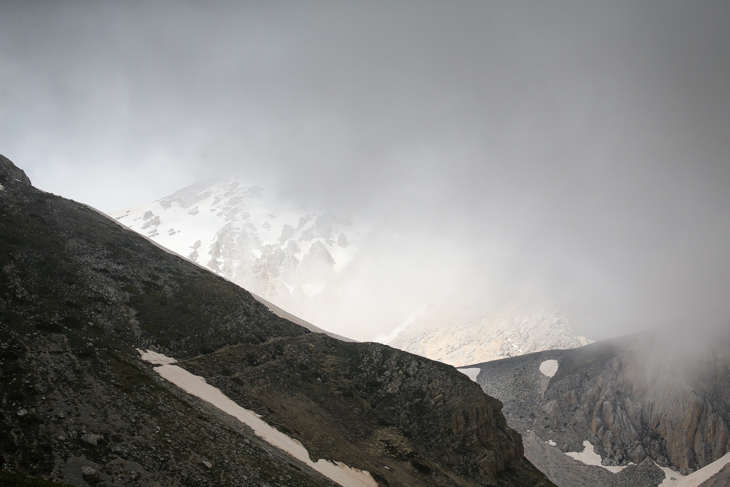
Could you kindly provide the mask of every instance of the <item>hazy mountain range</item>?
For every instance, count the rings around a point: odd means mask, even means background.
[[[372,340],[453,365],[461,365],[549,349],[578,347],[591,341],[574,333],[568,316],[552,303],[515,299],[497,306],[487,306],[482,299],[456,300],[450,295],[425,294],[413,297],[414,293],[395,289],[389,294],[371,292],[377,288],[388,289],[394,278],[413,284],[415,280],[400,275],[395,261],[404,249],[392,248],[404,244],[391,236],[381,223],[376,221],[357,222],[329,210],[310,210],[241,177],[195,184],[150,204],[110,213],[118,221],[177,253],[214,271],[291,313],[325,329],[364,340]],[[378,324],[371,321],[390,322],[390,332],[377,336],[371,330]],[[409,307],[401,302],[404,295],[423,305]],[[448,256],[430,256],[431,261],[448,260]],[[389,268],[389,273],[378,272],[377,268]]]

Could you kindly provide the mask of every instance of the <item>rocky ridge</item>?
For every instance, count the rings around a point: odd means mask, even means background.
[[[160,378],[136,351],[150,349],[171,357],[303,444],[314,458],[324,458],[370,472],[379,485],[553,485],[523,457],[520,436],[507,426],[498,401],[483,394],[477,386],[453,368],[377,344],[350,343],[312,332],[278,316],[240,287],[166,251],[87,206],[36,190],[12,162],[0,157],[0,355],[0,454],[13,471],[76,485],[200,486],[237,485],[333,485],[331,481],[259,438],[245,425]]]

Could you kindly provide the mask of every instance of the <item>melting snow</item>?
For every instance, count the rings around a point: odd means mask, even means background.
[[[150,350],[144,351],[137,349],[141,356],[142,360],[143,360],[149,363],[157,365],[172,364],[177,362],[177,360],[158,353]]]
[[[476,382],[478,374],[480,373],[481,369],[479,368],[463,368],[459,369],[456,369],[460,372],[468,376],[472,381]]]
[[[556,373],[558,369],[558,364],[557,360],[546,360],[540,364],[539,369],[541,373],[547,377],[552,378]]]
[[[602,465],[600,455],[596,454],[590,442],[586,440],[583,442],[584,448],[583,452],[566,452],[565,454],[587,465],[595,465],[606,469],[614,473],[618,473],[626,467],[624,466],[608,466]]]
[[[730,463],[730,452],[719,459],[687,476],[684,476],[666,467],[660,467],[665,473],[665,479],[658,487],[698,487],[703,483],[719,472],[725,466]]]
[[[163,364],[153,368],[159,375],[189,393],[204,400],[223,411],[235,417],[252,428],[257,435],[274,446],[286,452],[344,487],[377,487],[377,483],[373,479],[368,472],[349,467],[343,463],[320,459],[316,462],[312,462],[307,451],[301,443],[270,426],[251,411],[241,407],[225,395],[218,389],[206,383],[204,378],[194,375],[178,366],[172,365],[176,360],[154,352],[138,350],[144,360],[154,364]]]
[[[698,487],[717,473],[728,464],[730,464],[730,451],[721,458],[699,470],[689,475],[685,476],[666,467],[658,467],[665,472],[665,478],[658,487]],[[565,454],[585,464],[599,466],[608,470],[614,473],[618,473],[626,467],[624,466],[605,466],[601,464],[601,457],[593,451],[593,447],[589,441],[583,441],[584,452],[567,452]],[[549,439],[548,444],[555,446],[553,441]]]

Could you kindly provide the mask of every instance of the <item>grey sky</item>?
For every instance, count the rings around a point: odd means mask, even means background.
[[[599,338],[666,323],[730,325],[730,28],[730,5],[726,2],[219,2],[213,7],[189,2],[4,2],[0,7],[0,151],[23,168],[38,187],[109,210],[150,202],[196,180],[241,171],[284,188],[292,197],[313,199],[358,217],[386,216],[414,241],[458,254],[466,280],[479,289],[524,286],[536,288],[572,311],[580,332]]]

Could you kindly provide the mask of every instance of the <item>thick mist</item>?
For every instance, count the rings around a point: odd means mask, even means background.
[[[346,290],[379,320],[378,309],[408,310],[431,298],[487,302],[525,295],[554,302],[570,315],[578,333],[596,340],[658,326],[730,330],[730,191],[730,6],[723,2],[585,2],[341,3],[218,3],[214,7],[162,2],[90,4],[70,1],[7,3],[0,7],[0,150],[28,173],[36,186],[110,211],[153,201],[197,180],[243,172],[297,201],[304,200],[355,219],[383,222],[389,233],[369,270],[378,276],[371,288]]]

